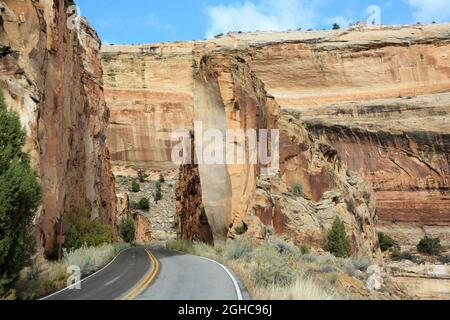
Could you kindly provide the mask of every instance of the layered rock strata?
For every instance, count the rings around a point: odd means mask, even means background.
[[[334,147],[349,170],[363,176],[375,191],[380,221],[380,229],[391,234],[403,244],[414,245],[426,234],[440,237],[444,244],[450,244],[449,222],[449,139],[450,129],[448,123],[450,85],[449,68],[450,24],[423,26],[384,27],[377,29],[356,28],[352,30],[293,32],[232,33],[206,41],[135,46],[108,46],[103,49],[104,64],[106,72],[107,99],[112,109],[112,126],[108,133],[113,158],[120,164],[172,167],[170,156],[171,144],[168,131],[175,128],[191,128],[194,118],[194,72],[202,56],[223,52],[238,54],[251,68],[280,106],[305,123],[311,134]]]
[[[344,166],[337,157],[337,152],[330,146],[318,140],[313,140],[303,123],[281,110],[274,98],[266,93],[263,83],[256,76],[242,58],[226,54],[219,54],[202,58],[195,76],[195,120],[203,123],[202,131],[195,131],[195,144],[199,143],[199,137],[211,129],[219,130],[225,133],[231,130],[255,130],[258,134],[258,143],[262,142],[260,130],[279,130],[280,160],[280,170],[273,175],[266,175],[264,163],[251,161],[250,149],[245,147],[245,160],[243,164],[234,162],[212,165],[202,162],[197,165],[183,167],[177,193],[191,195],[190,202],[179,196],[178,213],[183,222],[181,232],[182,236],[194,239],[200,235],[195,230],[199,225],[199,218],[193,214],[192,206],[203,209],[207,219],[203,220],[211,229],[214,241],[219,241],[233,235],[235,228],[244,225],[246,229],[264,228],[264,225],[273,227],[278,235],[283,235],[300,244],[307,244],[316,248],[325,247],[324,239],[335,218],[340,217],[344,222],[351,239],[354,253],[379,258],[378,240],[376,230],[376,210],[369,189],[362,179],[347,173]],[[296,183],[302,183],[303,190],[294,195],[290,189]],[[202,148],[196,148],[197,160],[209,147],[206,141]],[[250,144],[246,141],[227,140],[225,144]],[[193,232],[191,236],[182,230]],[[270,156],[277,161],[275,153]],[[265,146],[272,145],[270,140]]]

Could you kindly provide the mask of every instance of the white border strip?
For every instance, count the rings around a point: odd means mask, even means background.
[[[65,291],[71,289],[86,280],[101,272],[107,268],[111,265],[112,265],[115,260],[122,254],[122,253],[136,247],[130,247],[126,249],[121,251],[120,253],[116,255],[113,260],[104,267],[96,272],[81,280],[76,283],[69,286],[50,295],[43,298],[39,299],[39,301],[42,301],[52,297]]]
[[[236,292],[238,300],[238,301],[242,301],[244,300],[243,297],[241,290],[237,281],[233,275],[226,266],[216,261],[205,257],[200,256],[196,256],[214,263],[218,265],[223,269],[224,269],[232,281],[234,285]]]

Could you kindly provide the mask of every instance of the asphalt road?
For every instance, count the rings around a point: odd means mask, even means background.
[[[153,251],[160,262],[160,270],[157,278],[153,284],[136,297],[136,300],[238,300],[238,288],[236,288],[231,277],[219,264],[197,256],[187,255],[163,249],[157,249]]]
[[[144,248],[137,247],[126,250],[120,253],[114,261],[106,268],[81,282],[81,290],[71,289],[67,289],[42,300],[115,300],[119,298],[134,287],[148,272],[152,267],[152,262],[149,257]]]
[[[187,255],[164,249],[149,249],[142,247],[135,247],[124,251],[109,265],[101,271],[82,281],[80,290],[65,289],[42,300],[237,300],[241,298],[239,288],[233,277],[220,265],[212,261],[199,257]]]

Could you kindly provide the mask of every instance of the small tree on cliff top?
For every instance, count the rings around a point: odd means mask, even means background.
[[[8,294],[22,269],[29,264],[30,258],[36,249],[33,234],[33,219],[41,200],[41,189],[35,171],[31,168],[29,155],[22,152],[22,148],[25,142],[26,134],[21,125],[18,115],[12,111],[8,111],[3,98],[2,92],[0,90],[0,298]]]
[[[336,217],[331,230],[328,233],[327,237],[326,250],[338,257],[342,258],[350,256],[351,252],[351,244],[347,236],[344,224],[339,217]]]

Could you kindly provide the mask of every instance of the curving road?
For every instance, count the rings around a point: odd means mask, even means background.
[[[64,289],[42,300],[238,300],[242,298],[238,283],[225,267],[211,260],[195,256],[187,255],[164,249],[155,248],[133,247],[122,252],[105,268],[82,281],[80,290]]]

